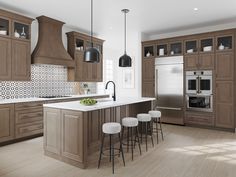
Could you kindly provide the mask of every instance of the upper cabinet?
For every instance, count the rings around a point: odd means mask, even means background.
[[[98,63],[88,63],[83,61],[84,57],[84,51],[92,46],[92,45],[90,41],[90,36],[77,32],[69,32],[68,34],[67,32],[68,46],[68,51],[72,58],[74,58],[75,62],[75,68],[68,68],[68,80],[70,81],[85,82],[102,82],[103,78],[103,40],[97,38],[93,38],[93,47],[97,48],[99,50],[100,54],[100,62]]]
[[[8,81],[29,81],[30,79],[31,63],[30,52],[31,24],[33,19],[20,15],[3,10],[0,9],[0,49],[1,53],[0,60],[1,65],[0,68],[0,80]]]
[[[143,46],[143,57],[144,59],[151,58],[155,56],[155,52],[154,54],[155,50],[154,47],[155,49],[154,44],[149,45],[148,43],[147,45]]]
[[[159,57],[174,56],[183,55],[183,46],[182,41],[177,39],[178,40],[170,40],[172,41],[166,40],[162,40],[157,42],[156,49],[157,57]]]

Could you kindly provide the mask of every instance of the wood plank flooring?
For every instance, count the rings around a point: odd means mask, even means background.
[[[123,167],[122,160],[117,158],[115,161],[115,174],[112,176],[111,165],[105,157],[101,163],[101,168],[97,170],[97,165],[98,153],[94,154],[90,157],[90,161],[89,168],[84,170],[64,163],[43,155],[43,141],[42,137],[14,144],[6,146],[0,147],[0,177],[107,177],[111,176],[116,177],[236,177],[236,134],[233,133],[203,129],[170,125],[164,125],[164,141],[160,141],[158,145],[156,143],[156,139],[154,136],[155,144],[154,148],[151,147],[151,143],[149,140],[149,148],[148,152],[144,151],[146,146],[142,145],[142,150],[143,154],[140,156],[137,148],[135,151],[134,161],[131,161],[131,154],[126,152],[125,155],[126,163],[126,167]]]

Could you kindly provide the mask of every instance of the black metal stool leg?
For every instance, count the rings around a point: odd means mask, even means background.
[[[159,139],[158,135],[159,137],[158,128],[158,120],[157,118],[155,122],[156,128],[157,140],[157,145],[159,143]]]
[[[133,141],[133,136],[132,131],[133,133],[133,128],[132,127],[130,128],[131,132],[131,146],[132,158],[133,161],[133,148],[134,150]]]
[[[130,128],[128,126],[127,131],[127,152],[129,152],[129,136]]]
[[[111,134],[111,142],[112,156],[112,171],[114,175],[114,146],[113,137]]]
[[[136,135],[138,139],[138,143],[140,154],[141,156],[141,149],[139,137],[138,125],[136,128]]]
[[[109,147],[110,151],[109,149],[110,156],[110,160],[109,160],[111,163],[112,157],[111,158],[112,150],[111,139],[111,135],[109,135],[109,140],[110,146]]]
[[[145,137],[146,147],[146,152],[148,150],[147,141],[148,128],[148,124],[149,123],[145,122],[145,129],[146,129],[145,133]]]
[[[123,163],[125,167],[125,162],[123,150],[122,143],[122,139],[120,138],[120,134],[119,132],[119,136],[120,146],[120,151],[122,155]]]
[[[100,149],[100,152],[98,164],[98,169],[100,167],[101,157],[102,157],[103,149],[104,141],[105,135],[103,132],[102,137],[102,141]]]
[[[161,133],[162,137],[162,140],[164,140],[163,132],[162,128],[161,117],[159,118],[160,122],[159,120]]]
[[[153,148],[154,147],[153,134],[153,129],[151,123],[152,125],[152,121],[150,121],[149,124],[150,129],[150,133],[152,144]]]
[[[142,144],[142,140],[143,130],[143,123],[141,121],[141,142]]]

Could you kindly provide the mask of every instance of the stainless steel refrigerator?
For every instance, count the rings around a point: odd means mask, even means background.
[[[161,111],[162,115],[162,121],[167,123],[180,124],[184,124],[183,112],[184,104],[184,99],[183,78],[184,74],[183,73],[183,56],[175,56],[171,57],[166,57],[156,58],[155,61],[155,92],[157,100],[156,108]]]

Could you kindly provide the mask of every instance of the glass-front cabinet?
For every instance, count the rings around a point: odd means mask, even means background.
[[[200,52],[213,52],[214,50],[214,38],[212,37],[208,38],[206,38],[200,39]]]
[[[75,39],[75,50],[78,51],[84,51],[84,40],[80,39]]]
[[[192,40],[189,40],[185,41],[185,54],[194,54],[198,52],[198,44],[197,39],[195,40],[196,39]]]
[[[144,58],[147,58],[155,56],[154,55],[154,45],[148,45],[143,47],[143,52]]]
[[[173,42],[175,43],[170,43],[170,53],[168,54],[173,55],[182,55],[182,42]]]
[[[158,44],[157,47],[157,57],[161,57],[169,55],[168,54],[168,44]]]
[[[13,29],[14,33],[13,31],[13,35],[15,38],[26,39],[30,39],[30,26],[26,24],[18,22],[13,22]]]
[[[217,43],[216,48],[217,51],[232,50],[233,48],[233,36],[231,35],[228,35],[224,36],[219,36],[216,38],[217,42],[215,43]]]
[[[10,29],[10,27],[9,23],[10,25],[10,20],[5,18],[0,17],[0,35],[9,36],[10,32],[9,33]]]

